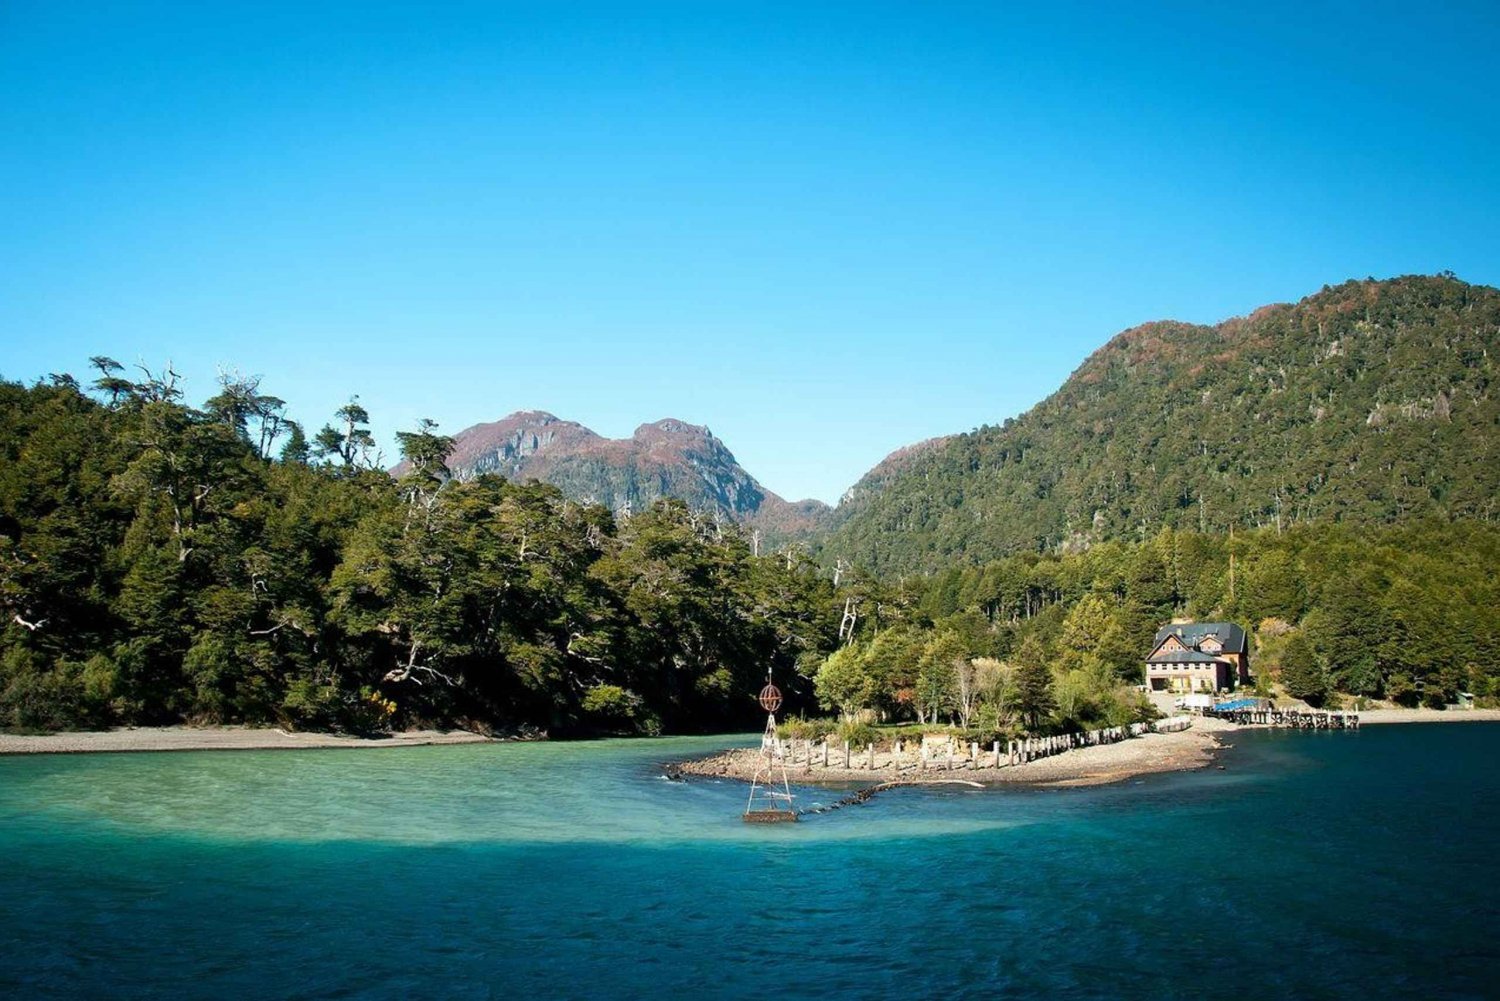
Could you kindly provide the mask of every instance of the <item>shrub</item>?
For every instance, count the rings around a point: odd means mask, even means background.
[[[345,699],[342,725],[351,733],[362,734],[385,732],[389,730],[391,721],[397,710],[397,704],[369,686],[365,686],[353,697]]]
[[[343,697],[337,686],[320,684],[311,679],[301,678],[291,682],[282,701],[278,715],[283,726],[290,730],[300,730],[331,731],[336,730],[342,707]]]
[[[834,732],[836,728],[834,721],[826,719],[816,719],[810,720],[800,717],[783,720],[778,726],[778,736],[783,739],[792,740],[820,740]]]
[[[1415,707],[1419,700],[1420,694],[1410,676],[1404,673],[1395,673],[1390,678],[1386,686],[1387,697],[1399,705],[1409,708]]]
[[[600,684],[588,690],[581,701],[581,707],[597,726],[603,729],[618,732],[631,732],[654,737],[661,733],[661,723],[659,717],[645,709],[644,699],[628,689],[608,684]]]
[[[47,731],[106,726],[110,718],[107,680],[108,659],[98,655],[86,663],[61,660],[48,669],[30,650],[15,648],[7,652],[0,666],[0,728],[28,731]]]
[[[617,723],[628,723],[634,720],[642,704],[641,699],[630,691],[617,685],[601,684],[589,689],[584,695],[581,701],[583,711],[598,718],[602,721]]]
[[[344,690],[333,684],[322,684],[306,678],[293,681],[289,686],[278,713],[279,720],[286,728],[365,735],[387,731],[397,710],[397,704],[368,685],[354,692]]]
[[[80,714],[79,697],[81,693],[76,686],[69,684],[65,673],[43,669],[32,651],[16,648],[7,652],[0,668],[0,726],[23,731],[39,731],[65,729],[75,725]]]
[[[863,748],[867,745],[876,741],[879,735],[874,726],[867,722],[860,720],[851,720],[840,723],[835,734],[838,742],[846,742],[853,748]]]
[[[243,672],[238,671],[233,654],[228,644],[221,637],[204,633],[188,650],[183,660],[183,671],[191,685],[191,715],[196,722],[213,723],[223,722],[229,713],[230,701],[229,695],[230,679]]]

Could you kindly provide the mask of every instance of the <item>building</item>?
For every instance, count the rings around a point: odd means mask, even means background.
[[[1146,685],[1150,691],[1209,692],[1232,690],[1250,682],[1248,638],[1244,629],[1233,623],[1171,623],[1158,630],[1145,666]]]

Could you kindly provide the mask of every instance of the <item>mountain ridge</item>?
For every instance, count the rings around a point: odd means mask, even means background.
[[[629,438],[607,438],[580,424],[541,410],[517,411],[496,421],[473,425],[456,433],[447,465],[459,479],[492,472],[519,481],[535,479],[555,485],[569,497],[582,503],[599,503],[615,511],[638,510],[662,497],[678,497],[697,509],[717,513],[764,535],[769,543],[809,537],[820,529],[832,508],[817,499],[787,500],[762,486],[706,426],[670,417],[640,424]],[[405,467],[399,464],[392,472],[399,476]]]
[[[629,438],[612,439],[545,411],[520,411],[458,432],[450,465],[460,478],[486,472],[553,483],[574,499],[626,510],[672,495],[703,511],[717,511],[773,546],[791,540],[822,548],[824,560],[842,559],[881,572],[923,571],[1026,551],[1066,550],[1173,526],[1214,531],[1315,520],[1391,523],[1422,515],[1489,516],[1500,493],[1500,413],[1492,392],[1500,315],[1500,291],[1442,274],[1330,284],[1294,303],[1271,303],[1211,325],[1159,319],[1124,328],[1087,356],[1057,389],[1016,418],[897,447],[830,505],[814,500],[789,501],[762,486],[707,427],[674,418],[642,423]]]
[[[1018,551],[1064,549],[1174,526],[1212,530],[1317,520],[1388,523],[1424,516],[1489,516],[1500,493],[1500,402],[1491,390],[1500,335],[1500,291],[1444,275],[1346,281],[1292,303],[1277,303],[1210,325],[1163,320],[1128,327],[1088,356],[1058,389],[1017,418],[943,439],[909,457],[852,511],[836,513],[828,552],[881,571],[901,572],[983,561]]]

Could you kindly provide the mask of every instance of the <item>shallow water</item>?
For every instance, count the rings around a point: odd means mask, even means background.
[[[1338,734],[1234,734],[1225,770],[1153,777],[1101,789],[975,791],[956,787],[893,790],[862,806],[770,828],[741,823],[746,787],[732,782],[662,780],[661,763],[736,743],[720,738],[359,750],[0,757],[0,994],[28,997],[509,997],[524,991],[552,997],[835,995],[842,997],[1031,996],[1495,996],[1500,839],[1500,724],[1378,727]],[[800,806],[838,798],[837,792],[804,789]]]

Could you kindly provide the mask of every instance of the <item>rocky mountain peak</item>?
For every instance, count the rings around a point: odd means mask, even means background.
[[[766,490],[738,463],[731,451],[704,426],[669,417],[640,425],[629,439],[606,439],[586,427],[544,411],[518,411],[498,421],[476,425],[457,433],[449,467],[459,478],[492,473],[520,482],[534,479],[553,484],[576,501],[602,504],[616,511],[641,510],[661,497],[676,497],[700,510],[717,511],[730,519],[760,529],[766,539],[807,535],[820,526],[829,509],[818,501],[789,502]]]

